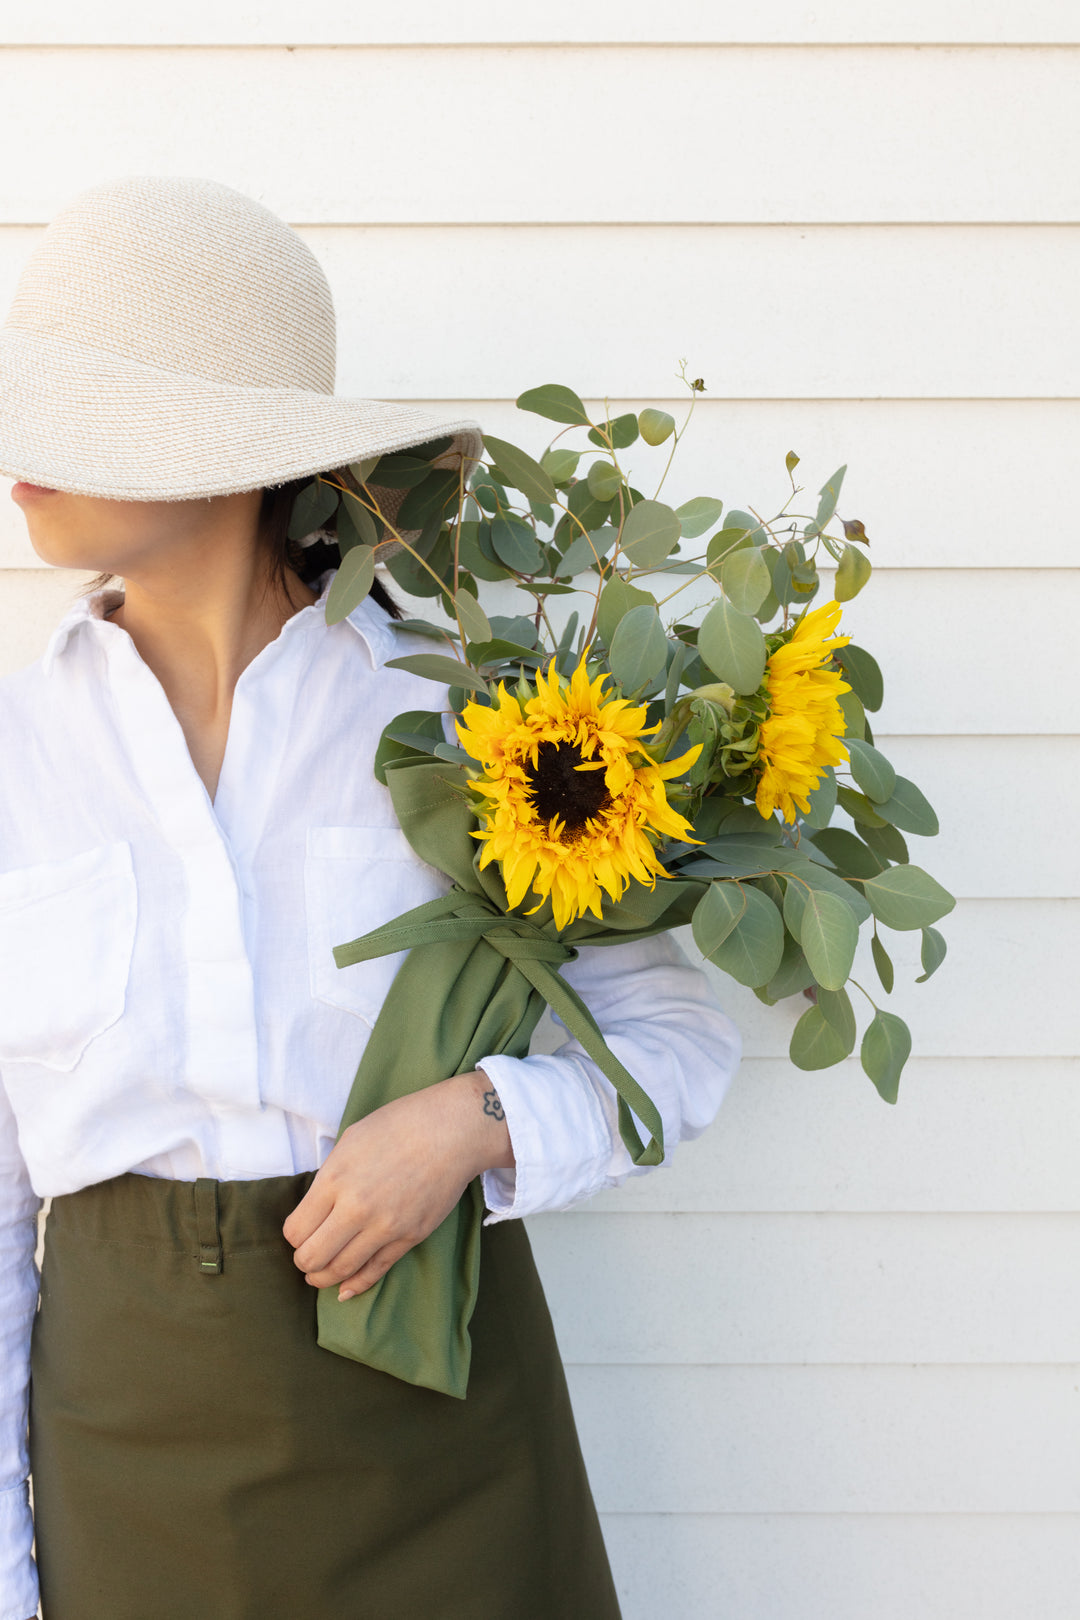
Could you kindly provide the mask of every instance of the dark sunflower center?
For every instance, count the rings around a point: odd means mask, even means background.
[[[582,762],[580,750],[574,744],[545,742],[539,745],[537,767],[525,766],[531,785],[531,800],[540,818],[548,822],[558,815],[570,835],[582,828],[588,819],[596,816],[609,801],[603,769],[579,771],[575,768]]]

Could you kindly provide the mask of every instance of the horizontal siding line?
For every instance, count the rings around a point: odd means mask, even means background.
[[[688,1361],[672,1362],[661,1360],[626,1362],[617,1360],[583,1361],[563,1358],[563,1367],[578,1368],[597,1374],[606,1369],[631,1369],[639,1374],[654,1369],[675,1369],[681,1373],[692,1369],[733,1371],[747,1369],[769,1374],[790,1369],[809,1370],[833,1369],[851,1374],[897,1369],[908,1371],[954,1369],[973,1379],[983,1372],[996,1374],[1006,1370],[1045,1372],[1068,1369],[1080,1372],[1080,1367],[1075,1360],[1035,1362],[1001,1361],[961,1362],[921,1360],[898,1360],[848,1361],[808,1360],[779,1362],[767,1361]]]
[[[553,36],[531,40],[487,40],[435,39],[419,41],[315,41],[285,38],[273,41],[244,39],[199,41],[157,39],[150,41],[70,40],[0,41],[0,50],[73,51],[186,50],[203,52],[212,50],[403,51],[527,51],[539,49],[575,50],[680,51],[707,49],[734,51],[858,51],[931,50],[1080,51],[1079,41],[1054,39],[1038,40],[991,39],[974,41],[965,39],[843,40],[800,39],[745,41],[703,38],[685,39],[560,39]]]

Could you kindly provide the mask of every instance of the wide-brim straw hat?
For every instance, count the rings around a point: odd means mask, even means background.
[[[230,494],[279,484],[449,436],[453,442],[432,464],[471,470],[482,452],[481,428],[473,419],[446,420],[406,403],[335,396],[336,317],[328,280],[313,253],[294,230],[263,204],[228,186],[207,178],[137,175],[101,184],[79,194],[53,218],[23,269],[0,335],[0,473],[52,489],[119,500],[181,500]],[[395,488],[382,503],[393,517],[403,493]]]

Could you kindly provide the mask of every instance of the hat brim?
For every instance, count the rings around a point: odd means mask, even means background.
[[[480,424],[470,419],[445,420],[405,403],[342,397],[294,387],[242,387],[135,363],[102,349],[6,327],[0,331],[0,474],[51,489],[115,500],[184,500],[232,494],[283,483],[450,435],[467,463],[479,462],[483,448]]]

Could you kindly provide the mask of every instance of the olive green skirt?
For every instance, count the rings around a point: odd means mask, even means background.
[[[33,1333],[30,1441],[38,1556],[45,1620],[449,1620],[618,1620],[619,1609],[579,1445],[549,1311],[521,1221],[485,1226],[468,1396],[460,1401],[324,1351],[316,1343],[315,1294],[296,1266],[280,1228],[311,1182],[310,1174],[242,1182],[177,1182],[130,1174],[54,1200],[48,1217],[40,1306]]]

